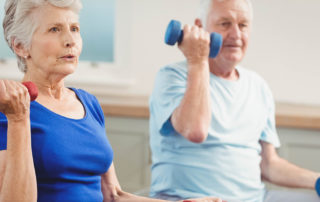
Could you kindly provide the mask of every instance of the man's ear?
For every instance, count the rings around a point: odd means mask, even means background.
[[[203,28],[203,25],[201,19],[197,18],[195,20],[195,25],[199,27],[199,28]]]
[[[23,58],[29,57],[29,51],[20,43],[15,43],[15,41],[13,38],[11,42],[14,51],[17,55]]]

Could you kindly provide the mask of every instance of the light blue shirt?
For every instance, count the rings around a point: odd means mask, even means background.
[[[260,153],[261,149],[260,140],[271,143],[276,147],[280,146],[275,126],[275,109],[272,94],[265,81],[255,73],[240,67],[236,68],[240,76],[237,81],[227,81],[210,73],[210,89],[212,117],[207,139],[201,144],[191,143],[175,131],[170,121],[170,117],[181,101],[185,93],[187,82],[187,62],[182,62],[162,68],[157,75],[153,92],[150,98],[150,141],[152,152],[152,182],[150,195],[164,194],[186,198],[209,196],[217,196],[224,199],[251,202],[259,202],[263,201],[265,190],[261,177],[260,163],[261,159]]]

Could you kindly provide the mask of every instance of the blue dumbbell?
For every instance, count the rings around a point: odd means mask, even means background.
[[[319,177],[316,182],[315,189],[319,197],[320,197],[320,177]]]
[[[175,20],[171,20],[167,28],[165,36],[165,43],[173,46],[176,42],[180,43],[183,39],[183,30],[181,30],[181,24],[180,22]],[[213,32],[213,33],[210,34],[210,52],[209,57],[211,58],[215,58],[218,54],[221,48],[223,39],[222,40],[222,36],[218,33]]]

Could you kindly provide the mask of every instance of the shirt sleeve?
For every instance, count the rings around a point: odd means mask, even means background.
[[[84,102],[86,106],[87,106],[94,117],[100,124],[101,126],[105,127],[105,120],[103,111],[100,104],[95,96],[89,93],[84,90],[80,89],[72,88],[75,92],[79,92],[77,94],[77,96],[81,96],[82,100],[80,101]]]
[[[100,104],[95,96],[93,96],[94,106],[97,112],[99,117],[99,121],[102,126],[105,127],[105,120],[104,113]]]
[[[275,119],[275,104],[273,96],[271,91],[267,85],[268,84],[264,83],[263,96],[266,105],[267,113],[267,121],[264,129],[260,137],[260,140],[267,142],[273,145],[277,148],[280,147],[280,141],[277,133]]]
[[[186,67],[182,67],[166,67],[161,69],[156,76],[154,89],[150,99],[150,113],[151,117],[155,123],[155,127],[160,134],[166,136],[171,134],[175,132],[170,119],[173,112],[180,104],[185,92],[186,88],[187,76],[187,72]]]
[[[2,150],[6,150],[7,148],[7,120],[4,114],[0,113],[0,151]]]

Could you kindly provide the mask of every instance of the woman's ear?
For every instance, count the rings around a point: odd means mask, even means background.
[[[15,54],[23,58],[28,58],[29,56],[29,51],[25,48],[24,47],[21,43],[15,43],[15,41],[13,38],[11,42],[14,52],[17,53]]]
[[[201,19],[197,18],[195,20],[195,25],[199,27],[199,28],[203,28],[203,25]]]

